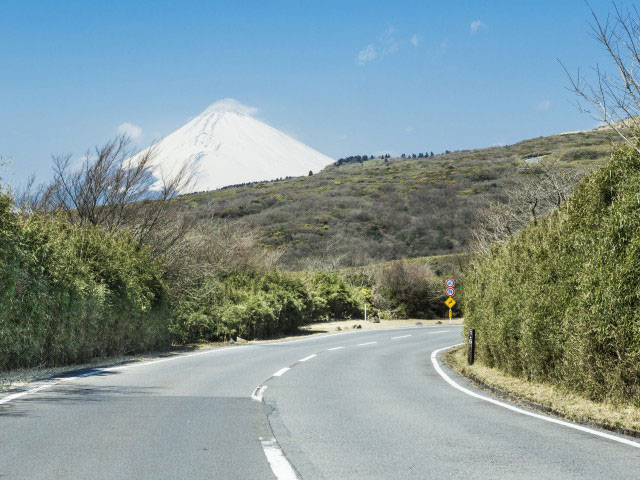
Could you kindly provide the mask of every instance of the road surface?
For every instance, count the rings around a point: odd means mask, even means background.
[[[358,331],[280,343],[238,346],[92,372],[88,375],[40,385],[44,389],[30,394],[0,399],[0,479],[293,479],[601,479],[628,479],[640,477],[640,448],[527,416],[472,396],[452,387],[435,369],[430,357],[433,351],[462,341],[460,327],[446,325],[388,330]],[[477,392],[466,380],[443,368],[455,383]]]

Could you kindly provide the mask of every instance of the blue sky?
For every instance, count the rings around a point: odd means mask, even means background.
[[[79,156],[90,146],[102,143],[123,129],[133,134],[140,146],[170,133],[218,99],[231,98],[258,110],[257,117],[334,158],[348,155],[452,150],[513,143],[524,138],[594,127],[595,121],[576,110],[557,57],[573,70],[607,60],[588,34],[590,15],[582,0],[544,1],[306,1],[296,0],[228,1],[160,0],[60,1],[0,0],[0,155],[12,163],[9,181],[19,184],[33,171],[43,180],[49,175],[50,154],[72,153]],[[603,0],[590,2],[598,12],[608,12],[611,3]]]

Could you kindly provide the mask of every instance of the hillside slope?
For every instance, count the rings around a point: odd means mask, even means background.
[[[505,188],[512,183],[516,175],[527,174],[526,158],[544,156],[546,160],[555,160],[557,167],[569,169],[602,163],[609,155],[614,136],[604,129],[532,139],[509,146],[455,152],[417,159],[373,159],[360,164],[332,165],[315,175],[262,183],[184,196],[178,200],[183,208],[200,217],[219,217],[234,222],[244,222],[259,230],[262,242],[269,245],[283,245],[287,247],[283,262],[290,268],[302,268],[310,262],[336,264],[340,266],[360,265],[383,260],[453,253],[463,251],[467,245],[476,213],[489,202],[503,198]]]

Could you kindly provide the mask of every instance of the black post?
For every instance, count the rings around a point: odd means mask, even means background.
[[[474,363],[475,345],[475,329],[471,328],[470,330],[469,328],[468,347],[468,364],[471,365]]]

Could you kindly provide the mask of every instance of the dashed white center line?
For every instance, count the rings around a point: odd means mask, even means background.
[[[267,389],[267,385],[262,385],[258,387],[257,387],[255,391],[253,393],[251,398],[255,401],[262,402],[263,398],[264,391]]]
[[[405,335],[393,337],[390,339],[399,339],[404,338],[412,336],[409,334],[410,335]]]
[[[341,346],[339,347],[334,347],[327,350],[329,351],[333,351],[345,348],[346,347]]]
[[[281,369],[272,375],[275,377],[277,377],[281,376],[289,370],[290,370],[290,367],[285,367]]]
[[[379,343],[376,341],[371,341],[373,342],[361,343],[363,344],[358,344],[358,346],[364,346]]]
[[[305,362],[317,356],[317,354],[312,354],[304,358],[299,360],[299,362]]]

